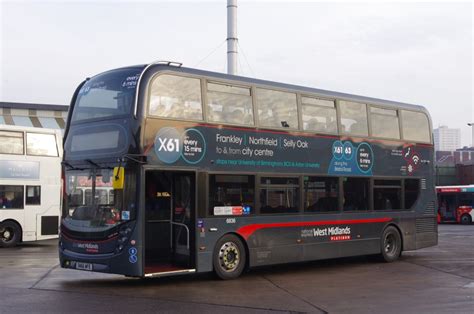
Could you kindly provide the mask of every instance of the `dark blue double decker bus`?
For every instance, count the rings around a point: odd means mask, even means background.
[[[437,244],[437,231],[433,163],[433,147],[430,117],[426,109],[420,106],[186,68],[178,64],[158,62],[148,65],[127,67],[101,73],[81,83],[73,96],[65,133],[63,169],[64,196],[59,247],[61,267],[139,277],[148,277],[213,271],[222,279],[236,278],[246,269],[257,266],[361,255],[377,255],[385,262],[395,261],[404,250],[415,250]]]

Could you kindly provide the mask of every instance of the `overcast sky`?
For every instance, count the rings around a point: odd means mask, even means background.
[[[473,7],[471,3],[379,3],[349,4],[339,3],[249,2],[239,1],[238,18],[239,56],[239,74],[247,76],[422,105],[430,110],[435,127],[442,125],[461,129],[463,146],[471,143],[471,130],[465,123],[474,121],[473,82]],[[226,1],[189,3],[153,1],[144,2],[110,1],[0,1],[0,101],[68,104],[75,88],[84,78],[115,67],[147,63],[154,60],[172,60],[182,62],[186,66],[221,72],[226,71]]]

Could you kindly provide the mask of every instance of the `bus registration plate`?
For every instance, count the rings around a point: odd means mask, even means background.
[[[81,270],[93,271],[92,270],[92,264],[90,263],[76,262],[76,269]]]

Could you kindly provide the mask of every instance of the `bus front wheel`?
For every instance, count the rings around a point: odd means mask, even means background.
[[[461,224],[466,225],[471,224],[471,217],[467,214],[465,214],[461,216]]]
[[[10,221],[8,221],[0,224],[0,247],[13,247],[17,245],[20,241],[21,235],[20,227],[15,223]]]
[[[246,259],[246,253],[245,248],[241,240],[235,235],[228,234],[222,237],[217,243],[214,250],[213,262],[215,274],[223,280],[234,279],[240,276],[245,267]]]
[[[388,226],[384,231],[381,240],[381,249],[380,260],[384,262],[392,262],[398,259],[401,254],[402,247],[402,243],[400,234],[396,228],[392,226]]]

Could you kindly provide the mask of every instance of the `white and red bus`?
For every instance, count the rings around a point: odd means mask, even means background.
[[[440,186],[436,188],[438,199],[438,222],[447,222],[451,221],[463,224],[471,224],[474,219],[474,185],[460,185],[458,186]]]

